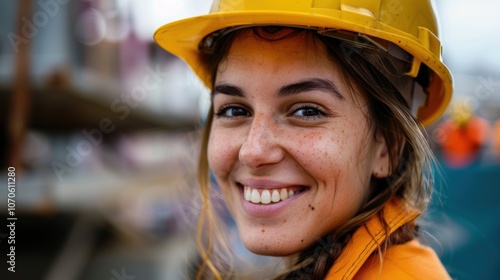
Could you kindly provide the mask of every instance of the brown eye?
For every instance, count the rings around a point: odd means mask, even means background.
[[[295,110],[292,115],[300,118],[309,119],[315,119],[327,116],[327,114],[322,110],[319,107],[311,105],[304,105]]]
[[[239,117],[244,116],[250,116],[250,112],[244,108],[238,106],[234,106],[230,105],[232,106],[225,106],[221,108],[217,111],[216,116],[220,117],[231,118]]]

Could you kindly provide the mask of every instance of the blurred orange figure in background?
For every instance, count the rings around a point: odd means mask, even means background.
[[[500,159],[500,119],[496,121],[493,126],[492,141],[493,152],[498,159]]]
[[[443,156],[445,161],[449,166],[458,168],[467,166],[475,160],[479,153],[481,148],[486,141],[490,130],[489,123],[484,119],[475,115],[471,105],[465,101],[458,101],[450,107],[449,115],[449,119],[440,124],[437,128],[441,136],[438,140],[442,148]]]

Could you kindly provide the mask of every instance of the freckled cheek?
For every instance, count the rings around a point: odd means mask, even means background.
[[[298,149],[295,151],[297,159],[306,172],[316,179],[320,185],[327,187],[328,191],[322,195],[331,196],[334,191],[338,188],[337,184],[346,184],[345,180],[351,175],[352,171],[350,166],[355,155],[353,155],[353,148],[349,141],[345,141],[345,139],[340,138],[338,134],[334,133],[315,138],[317,140],[308,143],[307,145],[302,145],[302,149]]]
[[[329,171],[333,165],[337,164],[338,160],[343,157],[343,148],[336,139],[332,136],[327,138],[325,137],[319,141],[314,141],[303,146],[302,147],[304,148],[297,152],[301,154],[304,161],[304,165],[311,167],[315,167],[319,172]]]
[[[224,134],[212,132],[211,136],[208,143],[208,148],[207,153],[209,165],[212,170],[219,179],[226,179],[221,177],[225,177],[230,172],[231,168],[238,159],[238,149],[233,143],[230,138],[224,136]]]

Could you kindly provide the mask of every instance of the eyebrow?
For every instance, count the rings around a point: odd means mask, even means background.
[[[326,79],[318,78],[312,78],[302,81],[301,81],[283,86],[278,90],[278,97],[283,97],[298,94],[304,92],[316,90],[324,91],[332,94],[336,97],[340,99],[345,99],[338,89],[337,86],[330,81]],[[239,87],[232,85],[223,83],[215,86],[211,94],[212,97],[217,94],[223,94],[231,96],[245,97],[244,91]]]
[[[221,93],[227,95],[241,97],[245,97],[245,95],[242,89],[239,87],[233,85],[222,83],[224,84],[216,85],[213,89],[211,94],[212,98],[215,94]]]
[[[336,97],[340,99],[344,99],[344,96],[340,92],[336,85],[330,81],[326,79],[318,78],[312,78],[306,80],[291,84],[281,87],[278,93],[278,97],[282,97],[297,94],[303,92],[311,91],[316,90],[325,91],[331,93]]]

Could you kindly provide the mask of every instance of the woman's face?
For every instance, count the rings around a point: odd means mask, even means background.
[[[224,199],[237,224],[243,244],[254,253],[268,255],[287,255],[299,252],[355,215],[370,194],[370,180],[373,174],[382,174],[387,168],[387,157],[385,143],[381,138],[375,136],[367,121],[368,111],[364,97],[359,93],[353,93],[342,78],[339,68],[327,57],[323,44],[314,45],[312,40],[300,35],[272,42],[265,41],[257,38],[250,32],[235,41],[230,49],[226,59],[219,65],[213,92],[214,116],[208,146],[209,164],[221,188]]]

